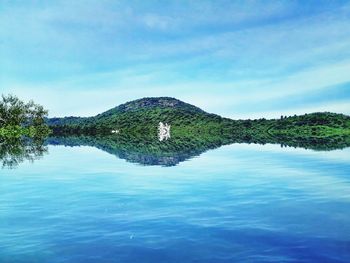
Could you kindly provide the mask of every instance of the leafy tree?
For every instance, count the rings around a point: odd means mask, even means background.
[[[37,135],[46,134],[50,131],[45,123],[45,119],[48,115],[48,111],[44,109],[44,107],[31,101],[27,103],[23,102],[17,97],[13,95],[2,95],[0,101],[0,135],[6,134],[8,136],[21,134],[22,135]]]
[[[18,98],[12,95],[10,95],[6,96],[2,95],[2,101],[0,101],[0,122],[2,126],[8,125],[12,126],[16,125],[20,125],[22,123],[26,120],[26,104],[18,99]]]

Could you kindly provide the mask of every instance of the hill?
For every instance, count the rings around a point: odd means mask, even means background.
[[[224,119],[217,115],[207,113],[199,108],[176,99],[167,97],[160,97],[158,98],[145,98],[125,103],[98,115],[86,118],[76,117],[55,118],[47,119],[47,124],[53,129],[55,133],[64,133],[103,134],[110,134],[112,130],[116,129],[130,133],[141,133],[146,134],[156,132],[159,121],[171,123],[175,127],[181,126],[184,127],[196,126],[211,122],[220,122]]]
[[[231,141],[268,142],[277,142],[282,144],[285,140],[290,145],[314,145],[323,141],[328,149],[333,141],[338,146],[347,146],[350,142],[350,117],[346,115],[326,112],[306,114],[298,116],[282,117],[278,119],[234,120],[222,117],[215,114],[208,113],[197,107],[173,98],[165,97],[157,98],[144,98],[125,103],[98,115],[86,118],[76,117],[57,118],[47,119],[47,123],[53,131],[53,135],[60,136],[76,135],[105,136],[111,135],[111,130],[118,130],[120,133],[113,135],[125,138],[143,138],[144,143],[157,138],[157,130],[159,122],[171,123],[171,140],[180,142],[182,140],[196,141],[196,143],[204,143],[224,140],[224,143]]]

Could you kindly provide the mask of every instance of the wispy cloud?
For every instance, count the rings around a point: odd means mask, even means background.
[[[308,5],[300,1],[248,1],[243,4],[230,1],[171,1],[161,4],[157,1],[64,1],[46,2],[28,1],[19,4],[15,2],[4,2],[0,9],[0,91],[18,94],[23,97],[36,99],[52,110],[51,114],[60,116],[69,114],[92,115],[128,100],[146,96],[173,96],[195,104],[209,111],[232,117],[273,116],[290,112],[304,112],[314,110],[334,110],[349,113],[345,105],[350,101],[337,93],[333,97],[322,89],[350,82],[350,60],[350,7],[348,3],[320,1]]]

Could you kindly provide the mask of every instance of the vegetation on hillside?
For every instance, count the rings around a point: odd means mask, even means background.
[[[198,108],[172,98],[147,98],[124,104],[99,115],[88,118],[81,118],[71,117],[60,119],[58,118],[47,120],[53,131],[55,137],[49,142],[67,145],[83,144],[96,147],[132,162],[148,165],[153,164],[169,166],[197,155],[207,150],[234,143],[257,143],[261,144],[272,143],[283,146],[300,147],[316,150],[330,150],[350,147],[350,117],[345,115],[332,113],[315,113],[298,116],[282,117],[278,119],[234,120],[207,113]],[[171,124],[171,138],[166,141],[159,142],[157,138],[157,129],[159,122]],[[112,134],[111,130],[118,130],[119,134]]]
[[[86,145],[93,146],[127,160],[145,165],[156,165],[171,166],[207,151],[227,144],[238,143],[256,143],[260,144],[273,143],[283,146],[300,147],[316,150],[329,150],[345,148],[350,146],[350,117],[345,115],[325,112],[286,117],[282,116],[278,119],[233,120],[208,113],[194,106],[172,98],[146,98],[126,103],[93,117],[84,117],[46,118],[47,112],[42,107],[31,102],[26,104],[11,96],[3,97],[0,113],[1,120],[0,137],[0,158],[6,166],[14,166],[25,159],[32,160],[42,155],[45,151],[42,138],[48,134],[48,125],[54,133],[46,140],[46,144],[60,144],[72,146],[79,145]],[[164,141],[159,141],[157,135],[159,122],[171,124],[171,138]],[[117,129],[119,133],[111,133]],[[27,139],[34,136],[34,140]]]
[[[205,137],[219,136],[227,138],[243,138],[255,140],[266,139],[273,137],[282,138],[280,137],[299,138],[319,138],[334,137],[339,138],[350,135],[350,117],[345,115],[332,113],[315,113],[269,120],[264,119],[250,120],[233,120],[216,115],[207,113],[198,108],[175,99],[171,98],[146,98],[121,105],[104,113],[88,118],[78,118],[74,117],[49,119],[48,123],[53,130],[54,134],[73,135],[79,134],[92,135],[110,135],[111,130],[119,129],[121,133],[140,137],[151,137],[157,134],[157,126],[160,121],[172,124],[172,134],[179,137],[191,135]]]

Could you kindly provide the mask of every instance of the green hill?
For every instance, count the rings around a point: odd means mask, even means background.
[[[143,142],[151,141],[157,138],[157,130],[159,122],[169,123],[171,127],[171,138],[173,142],[186,140],[206,144],[218,141],[222,144],[240,141],[258,143],[270,142],[296,146],[307,145],[311,148],[317,148],[322,149],[322,145],[328,149],[334,144],[337,148],[349,146],[350,142],[350,117],[345,115],[326,112],[307,114],[298,116],[282,117],[278,119],[234,120],[208,113],[197,107],[173,98],[165,97],[145,98],[129,102],[92,117],[83,118],[77,117],[53,118],[47,119],[47,123],[53,131],[53,135],[64,136],[73,135],[110,136],[113,129],[120,132],[112,136],[127,138],[142,138]]]
[[[48,119],[47,124],[53,129],[55,133],[64,133],[103,134],[110,134],[112,130],[118,129],[122,132],[126,132],[136,134],[147,134],[157,132],[157,127],[160,121],[171,123],[172,127],[190,128],[196,126],[202,126],[208,122],[215,123],[220,123],[224,119],[217,115],[207,113],[199,108],[176,99],[164,97],[159,98],[146,98],[133,101],[123,104],[98,115],[86,118],[74,117],[56,118]]]
[[[48,132],[39,132],[41,127],[46,131],[46,124],[28,128],[25,124],[8,127],[0,127],[0,162],[6,167],[15,167],[23,161],[28,159],[32,161],[44,155],[47,150],[46,144],[73,146],[83,145],[96,147],[127,161],[147,165],[154,165],[171,166],[199,155],[204,152],[224,145],[236,143],[279,144],[283,147],[300,147],[315,150],[332,150],[350,147],[350,116],[326,112],[286,117],[282,115],[280,119],[233,120],[208,113],[194,106],[173,98],[163,97],[159,98],[145,98],[129,102],[92,117],[70,117],[45,119],[53,133],[48,137]],[[160,121],[171,125],[170,133],[171,137],[161,142],[158,138],[158,127]],[[111,132],[118,129],[118,133]]]
[[[28,138],[19,128],[18,136],[6,136],[7,129],[0,129],[0,162],[5,166],[14,167],[26,159],[34,160],[41,157],[47,149],[43,143],[48,144],[72,146],[83,145],[95,147],[128,161],[145,165],[154,165],[171,166],[199,155],[208,150],[232,143],[280,144],[281,146],[298,147],[316,150],[332,150],[350,147],[350,117],[342,114],[328,113],[330,112],[306,114],[298,116],[282,117],[278,119],[233,120],[208,113],[194,106],[172,98],[163,97],[159,98],[145,98],[129,102],[92,117],[70,117],[45,119],[53,133],[49,136]],[[168,140],[158,141],[158,127],[160,121],[171,125],[170,132],[171,136]],[[10,129],[12,135],[15,129]],[[118,129],[118,133],[111,132]]]

